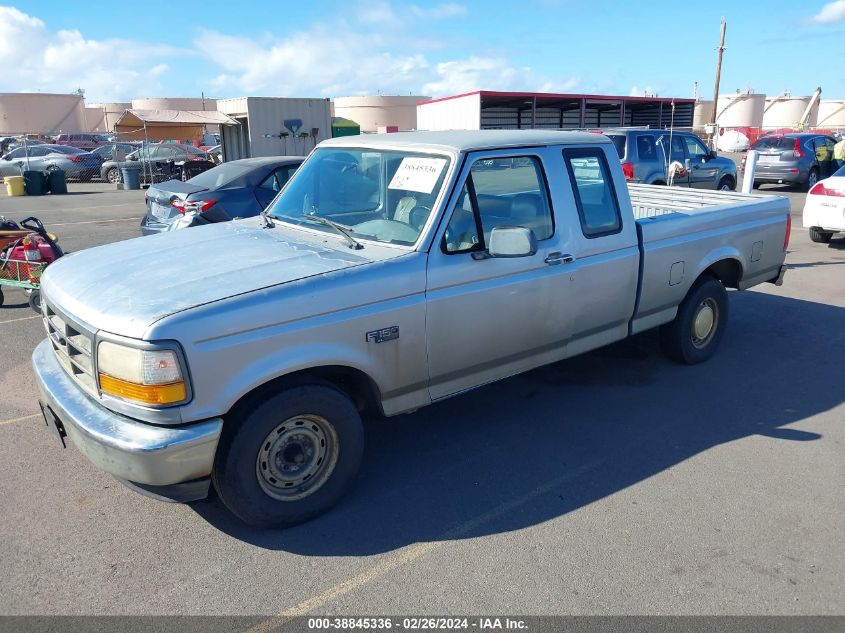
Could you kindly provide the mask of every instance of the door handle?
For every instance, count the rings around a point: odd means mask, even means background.
[[[564,254],[560,252],[551,252],[544,260],[544,262],[549,265],[558,265],[564,263],[568,264],[574,262],[575,258],[569,254]]]

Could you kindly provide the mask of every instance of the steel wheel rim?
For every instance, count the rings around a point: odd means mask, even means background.
[[[263,440],[256,459],[256,474],[259,485],[268,496],[281,501],[295,501],[313,494],[323,486],[335,469],[339,451],[337,435],[331,424],[323,417],[311,413],[292,417],[277,425]]]
[[[694,316],[691,331],[691,337],[692,343],[696,348],[700,349],[706,346],[712,339],[718,327],[719,313],[719,308],[717,302],[712,298],[707,298],[700,303]]]

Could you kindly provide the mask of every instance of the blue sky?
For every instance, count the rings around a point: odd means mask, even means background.
[[[245,95],[330,97],[357,94],[424,94],[442,96],[478,89],[691,96],[695,80],[702,95],[711,99],[720,19],[726,17],[728,25],[721,92],[750,88],[769,94],[809,94],[820,84],[825,98],[845,98],[845,75],[839,66],[845,42],[845,0],[763,0],[691,2],[600,0],[556,0],[421,2],[329,0],[306,2],[145,0],[141,3],[111,2],[49,2],[24,1],[0,8],[0,91],[64,92],[84,88],[88,102],[127,100],[134,97],[195,96],[227,97]]]

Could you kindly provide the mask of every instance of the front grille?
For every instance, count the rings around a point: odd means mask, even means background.
[[[42,316],[46,332],[59,362],[68,374],[79,384],[82,389],[91,395],[96,397],[98,393],[95,375],[93,357],[94,334],[71,322],[45,300],[42,294]]]

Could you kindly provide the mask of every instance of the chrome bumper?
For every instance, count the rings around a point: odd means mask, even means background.
[[[32,359],[43,406],[49,407],[57,418],[61,421],[68,436],[83,454],[98,467],[122,479],[137,483],[158,486],[180,483],[206,477],[211,473],[216,450],[222,428],[222,420],[218,418],[194,424],[169,427],[142,423],[111,411],[98,404],[81,390],[66,373],[56,358],[49,341],[45,340],[35,348]]]

